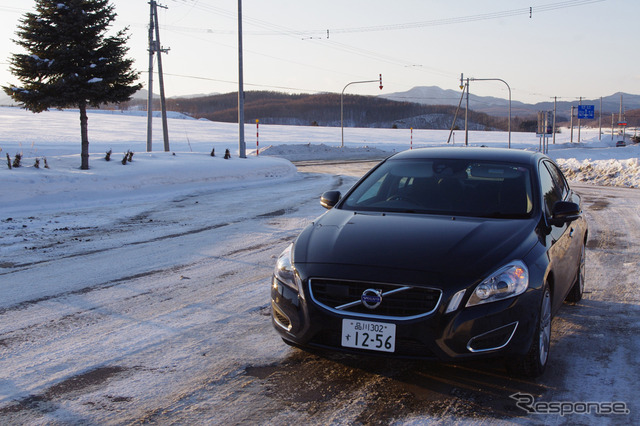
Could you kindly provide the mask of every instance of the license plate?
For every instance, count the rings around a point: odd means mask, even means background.
[[[394,352],[395,346],[396,325],[394,324],[348,319],[342,319],[342,346],[345,347],[387,352]]]

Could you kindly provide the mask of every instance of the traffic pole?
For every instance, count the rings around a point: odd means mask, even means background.
[[[413,133],[413,128],[411,128],[410,146],[410,150],[412,150]]]

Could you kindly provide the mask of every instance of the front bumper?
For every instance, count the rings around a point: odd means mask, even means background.
[[[342,320],[346,318],[368,320],[367,316],[342,313],[323,307],[310,297],[308,279],[304,285],[304,294],[300,294],[273,277],[271,288],[272,318],[274,327],[284,340],[296,346],[372,355],[381,355],[402,358],[436,359],[446,361],[495,356],[523,354],[528,351],[534,335],[538,318],[541,295],[539,290],[530,287],[523,295],[501,301],[465,308],[466,296],[457,309],[449,313],[444,312],[455,291],[443,291],[442,297],[434,311],[426,316],[404,320],[395,318],[390,320],[372,314],[372,321],[392,323],[396,325],[395,352],[389,353],[343,347],[341,343],[342,331]]]

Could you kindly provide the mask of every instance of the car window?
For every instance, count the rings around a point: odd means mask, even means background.
[[[462,160],[397,160],[384,163],[348,194],[340,207],[349,210],[442,214],[485,217],[504,217],[515,218],[528,217],[533,209],[533,201],[529,169],[521,166],[503,163]]]
[[[545,161],[540,168],[540,182],[545,212],[547,216],[551,216],[552,207],[555,202],[563,199],[564,195],[564,188],[558,180],[558,176],[556,174],[555,179],[550,168],[546,166],[551,164]],[[564,182],[563,178],[561,182]]]
[[[562,173],[555,164],[545,160],[544,164],[548,169],[551,175],[555,185],[558,189],[561,199],[565,199],[568,193],[569,189],[568,185]]]
[[[360,203],[364,203],[374,198],[378,194],[383,183],[387,177],[387,173],[377,180],[362,194],[358,201]]]

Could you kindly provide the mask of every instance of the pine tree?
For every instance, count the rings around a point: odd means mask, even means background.
[[[37,113],[53,108],[77,107],[80,111],[81,135],[81,169],[89,169],[88,119],[86,112],[88,106],[96,107],[103,103],[120,103],[128,100],[142,85],[134,84],[140,74],[132,69],[133,60],[124,58],[128,51],[126,44],[128,37],[126,28],[111,35],[107,34],[116,15],[108,0],[36,0],[35,13],[27,13],[20,21],[16,34],[20,38],[14,42],[28,53],[14,55],[9,59],[11,72],[22,82],[21,87],[3,85],[3,90],[24,108]]]

